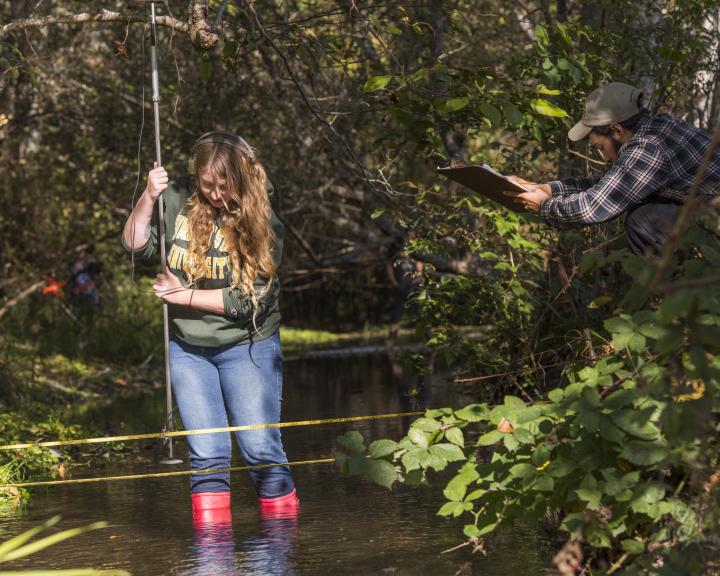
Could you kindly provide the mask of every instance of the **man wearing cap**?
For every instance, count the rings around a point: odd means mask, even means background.
[[[605,222],[627,213],[625,224],[630,247],[635,254],[657,253],[666,240],[681,205],[687,196],[710,139],[705,131],[665,114],[654,116],[642,107],[642,94],[637,88],[622,83],[614,82],[598,88],[587,97],[582,119],[568,133],[569,140],[576,141],[588,137],[592,145],[596,147],[609,167],[604,174],[553,181],[543,184],[522,182],[532,191],[513,195],[528,211],[541,215],[549,225],[564,229]],[[706,200],[718,194],[720,182],[720,152],[716,152],[705,174],[704,181],[697,193]]]

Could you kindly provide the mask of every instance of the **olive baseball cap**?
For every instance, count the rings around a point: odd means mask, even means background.
[[[595,126],[604,126],[617,122],[621,122],[630,118],[640,112],[640,99],[643,92],[632,86],[618,82],[612,82],[596,89],[587,97],[582,118],[568,133],[568,138],[572,141],[578,141],[586,137]]]

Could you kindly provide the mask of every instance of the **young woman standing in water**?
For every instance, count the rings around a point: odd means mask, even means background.
[[[123,238],[125,249],[148,258],[158,251],[157,218],[153,219],[155,201],[163,196],[167,257],[166,270],[155,277],[154,292],[167,302],[170,321],[169,357],[172,387],[185,429],[228,427],[228,414],[234,426],[280,422],[284,362],[279,339],[279,283],[276,273],[282,257],[283,226],[270,207],[271,185],[253,149],[241,137],[225,132],[210,132],[200,137],[193,147],[194,174],[171,182],[165,169],[157,166],[150,171],[146,189],[125,224]],[[289,466],[276,466],[250,471],[263,515],[297,515],[299,504]],[[209,472],[190,476],[193,516],[197,521],[230,517],[230,480],[228,472]],[[278,427],[235,433],[246,465],[287,463]],[[228,433],[188,436],[192,470],[228,468],[231,460],[231,439]]]

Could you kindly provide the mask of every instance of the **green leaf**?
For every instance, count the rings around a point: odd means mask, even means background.
[[[200,66],[200,75],[203,81],[209,81],[213,74],[214,69],[212,61],[203,61]]]
[[[369,479],[380,485],[390,489],[395,481],[397,480],[397,472],[394,466],[389,462],[385,460],[370,460],[368,466],[367,475]]]
[[[566,111],[545,99],[536,99],[531,102],[532,109],[537,113],[544,116],[562,118],[569,117]]]
[[[659,429],[649,420],[655,410],[654,406],[646,409],[639,411],[632,409],[615,411],[610,415],[614,423],[621,429],[631,435],[646,440],[653,440],[659,437],[660,433]]]
[[[640,466],[648,466],[656,464],[668,456],[669,452],[666,446],[661,442],[630,441],[626,444],[621,453],[621,456],[633,464]]]
[[[427,435],[419,429],[411,427],[408,432],[408,436],[413,443],[424,448],[428,447],[429,443]]]
[[[537,92],[541,94],[546,95],[554,96],[562,94],[562,91],[557,89],[551,89],[544,85],[545,84],[540,84],[537,89]]]
[[[363,91],[367,93],[376,91],[384,89],[390,82],[393,78],[393,75],[382,75],[369,78],[365,83],[363,87]]]
[[[511,395],[505,395],[503,401],[504,405],[509,407],[513,411],[525,410],[526,406],[525,402],[521,398]]]
[[[481,497],[488,492],[484,489],[477,489],[466,495],[465,499],[466,503],[468,501],[473,501]]]
[[[612,297],[605,295],[596,298],[589,303],[587,307],[589,309],[597,309],[611,302],[612,302]]]
[[[503,438],[503,442],[505,446],[508,451],[513,452],[518,449],[520,445],[519,443],[512,434],[505,434]]]
[[[512,433],[515,439],[522,444],[532,444],[535,442],[535,438],[533,434],[526,428],[518,428]]]
[[[517,106],[510,102],[507,102],[503,107],[503,112],[505,116],[507,123],[511,126],[519,126],[523,120],[523,116]]]
[[[450,113],[458,111],[464,108],[468,105],[470,101],[469,97],[460,97],[458,98],[454,98],[446,101],[443,108],[445,112]]]
[[[379,208],[375,210],[374,210],[371,215],[371,219],[375,220],[384,214],[385,210],[384,208]]]
[[[381,439],[371,443],[369,447],[369,455],[373,458],[381,458],[393,454],[398,449],[398,445],[395,441],[387,439]]]
[[[464,511],[464,506],[462,502],[456,501],[452,501],[446,503],[441,507],[436,515],[447,516],[451,515],[458,516]],[[459,514],[455,512],[459,510]]]
[[[616,410],[624,407],[632,403],[637,396],[637,391],[633,389],[621,389],[612,393],[604,400],[603,404],[604,408]]]
[[[466,537],[471,538],[478,538],[480,535],[480,530],[473,524],[468,524],[464,526],[463,532]]]
[[[455,416],[460,419],[470,422],[477,422],[486,418],[488,414],[488,409],[486,404],[471,404],[459,410],[455,411]]]
[[[424,432],[433,432],[441,429],[441,424],[437,421],[433,419],[429,419],[424,417],[420,417],[411,424],[411,426],[420,430]]]
[[[542,48],[546,48],[549,44],[550,40],[549,41],[549,36],[547,30],[544,26],[540,25],[535,25],[534,32],[537,44]]]
[[[644,543],[638,540],[632,539],[625,539],[621,541],[622,548],[627,552],[634,555],[643,553],[645,549]]]
[[[409,486],[417,486],[422,485],[427,483],[425,476],[425,471],[421,469],[416,469],[405,473],[404,478],[404,483]]]
[[[548,474],[555,478],[561,478],[566,476],[577,469],[577,464],[573,461],[562,458],[559,458],[551,462],[547,469]]]
[[[559,402],[564,398],[564,394],[562,389],[561,388],[557,388],[552,390],[548,393],[548,396],[549,400],[555,403]]]
[[[544,492],[552,492],[554,489],[554,481],[552,477],[546,474],[543,474],[538,476],[533,486],[536,490]]]
[[[433,419],[443,416],[448,416],[453,414],[453,410],[450,408],[439,408],[437,409],[430,409],[426,411],[424,415],[426,418]]]
[[[535,467],[530,464],[526,463],[520,463],[512,466],[509,470],[510,474],[515,477],[523,478],[523,479],[531,477],[537,474]]]
[[[223,48],[223,57],[227,59],[232,57],[237,53],[238,44],[232,41],[228,41]]]
[[[368,460],[364,455],[360,454],[351,454],[348,463],[348,473],[352,475],[357,474],[361,474],[365,473],[368,467]]]
[[[396,25],[391,23],[386,28],[387,31],[391,34],[396,35],[400,35],[402,34],[402,30],[397,26]]]
[[[464,452],[456,445],[447,443],[443,443],[430,446],[429,450],[431,454],[439,456],[448,462],[462,461],[466,459]]]
[[[495,444],[501,441],[505,435],[497,430],[491,430],[478,438],[476,445],[479,446],[487,446]]]
[[[638,333],[632,335],[627,343],[627,347],[631,350],[637,352],[642,352],[647,348],[647,344],[646,339],[643,335]]]
[[[613,424],[607,416],[601,414],[599,424],[598,431],[601,437],[612,442],[620,444],[624,441],[625,435],[622,431]]]
[[[601,548],[611,548],[611,535],[608,530],[593,523],[591,523],[585,527],[584,536],[587,541],[591,546]]]
[[[443,493],[448,500],[462,500],[466,493],[468,485],[477,479],[479,475],[475,469],[469,469],[460,473],[451,479],[444,490]]]
[[[501,123],[501,114],[499,110],[492,104],[484,102],[479,106],[480,111],[484,116],[490,120],[492,126],[495,127],[499,126]]]
[[[428,456],[427,459],[421,458],[421,464],[424,468],[428,469],[432,469],[436,471],[440,471],[444,470],[447,466],[448,462],[446,458],[438,451],[432,451],[433,445],[427,452]]]
[[[593,409],[600,407],[600,397],[599,393],[597,389],[592,387],[585,387],[581,392],[581,398],[585,401],[586,405]]]
[[[423,448],[414,448],[405,453],[402,457],[401,461],[407,472],[421,468],[420,460],[421,456],[427,451]]]
[[[604,326],[607,331],[613,334],[626,333],[631,333],[635,331],[635,326],[629,315],[622,315],[621,316],[608,319],[604,321]]]
[[[446,439],[450,442],[462,448],[464,447],[464,438],[462,430],[457,427],[453,427],[448,429],[444,433]]]
[[[598,489],[586,488],[580,488],[574,491],[579,498],[583,501],[587,503],[588,508],[595,509],[599,507],[602,496],[602,492]]]
[[[335,454],[336,465],[344,472],[348,472],[345,465],[348,459],[348,455],[341,451],[336,451]]]
[[[498,521],[491,521],[489,518],[485,517],[480,519],[481,525],[479,526],[478,537],[482,536],[493,531],[497,527]]]
[[[639,328],[639,332],[643,335],[652,339],[658,340],[664,336],[668,331],[656,321],[649,321],[641,324]]]
[[[355,430],[346,433],[336,438],[338,443],[344,448],[352,452],[361,453],[365,450],[364,439],[361,433]]]

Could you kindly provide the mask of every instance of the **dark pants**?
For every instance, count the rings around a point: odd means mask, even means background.
[[[681,206],[676,204],[658,203],[647,203],[638,206],[630,210],[626,217],[625,226],[628,240],[631,250],[638,255],[650,254],[657,255],[668,238]]]

